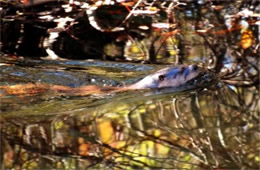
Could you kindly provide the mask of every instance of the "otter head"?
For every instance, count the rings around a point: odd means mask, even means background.
[[[212,77],[212,73],[204,69],[199,67],[196,65],[179,65],[181,66],[170,67],[160,70],[154,73],[147,76],[141,80],[134,84],[129,86],[130,89],[136,89],[157,88],[173,88],[183,86],[187,86],[187,88],[192,87],[199,86],[206,81],[210,81]]]

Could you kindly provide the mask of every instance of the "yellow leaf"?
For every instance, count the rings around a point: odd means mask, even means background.
[[[88,144],[84,143],[86,144],[81,144],[79,147],[79,155],[86,156],[88,155],[89,147],[90,147],[89,144]]]
[[[102,121],[98,123],[98,128],[100,136],[102,142],[105,143],[109,144],[114,142],[115,141],[114,136],[114,130],[112,126],[112,123],[109,121]]]
[[[254,33],[250,30],[245,30],[241,35],[240,41],[240,45],[243,49],[247,49],[247,48],[251,47],[251,46],[253,42],[253,37],[254,39],[253,34]]]
[[[62,128],[64,124],[62,121],[59,121],[55,122],[54,126],[55,124],[55,129],[57,130]]]
[[[157,154],[162,155],[167,155],[169,153],[170,149],[170,148],[164,145],[160,144],[158,144],[157,142],[156,147]]]

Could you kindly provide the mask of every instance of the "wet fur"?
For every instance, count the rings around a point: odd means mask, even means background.
[[[181,66],[169,67],[165,68],[149,75],[134,84],[122,87],[101,87],[93,85],[84,86],[75,88],[73,88],[66,86],[57,85],[39,84],[40,83],[32,84],[33,83],[7,86],[0,86],[1,91],[0,96],[5,96],[6,94],[13,95],[34,95],[48,91],[55,93],[64,93],[68,95],[79,95],[100,94],[104,94],[110,92],[115,92],[131,90],[144,89],[150,89],[173,88],[185,85],[188,81],[196,79],[201,73],[205,73],[207,72],[204,68],[200,68],[196,65],[179,65]]]
[[[195,78],[204,70],[200,68],[196,65],[179,65],[181,66],[170,67],[160,70],[154,73],[147,76],[141,80],[134,84],[129,86],[128,88],[131,89],[137,89],[156,88],[166,88],[171,87],[169,88],[181,86],[190,80]]]

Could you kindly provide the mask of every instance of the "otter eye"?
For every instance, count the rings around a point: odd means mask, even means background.
[[[185,67],[181,67],[179,70],[179,73],[183,73],[185,71]]]
[[[192,65],[192,70],[195,71],[199,68],[198,67],[197,65]]]
[[[159,77],[159,81],[163,81],[165,78],[165,76],[163,75],[159,75],[158,79]]]

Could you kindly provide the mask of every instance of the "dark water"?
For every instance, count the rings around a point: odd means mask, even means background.
[[[203,89],[181,92],[176,92],[157,94],[150,91],[136,91],[83,96],[70,96],[45,93],[32,96],[1,96],[1,135],[2,169],[84,169],[88,168],[97,169],[119,168],[126,169],[164,168],[191,169],[207,169],[216,167],[230,169],[251,169],[259,167],[259,98],[257,90],[253,87],[249,88],[236,88],[219,81]],[[132,83],[141,77],[159,68],[159,66],[106,62],[80,61],[57,61],[21,60],[14,59],[1,61],[1,85],[20,84],[34,82],[63,85],[74,87],[93,84],[101,86],[108,85],[115,86]]]

